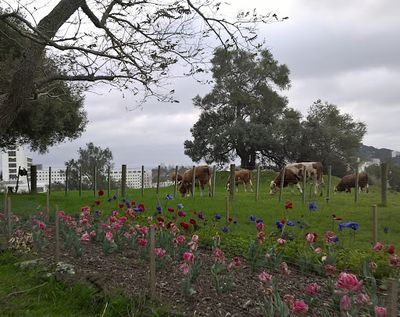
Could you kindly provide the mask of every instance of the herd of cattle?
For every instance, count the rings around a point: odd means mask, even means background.
[[[270,195],[279,191],[281,187],[296,186],[301,194],[303,191],[301,184],[311,182],[314,186],[314,193],[322,195],[323,186],[324,184],[322,175],[323,167],[322,162],[301,162],[288,164],[284,167],[270,184]],[[202,196],[206,185],[207,185],[209,195],[211,195],[211,169],[206,165],[194,167],[194,173],[195,185],[200,187]],[[171,175],[171,180],[174,181],[176,180],[179,187],[179,191],[183,197],[191,194],[193,182],[193,169],[188,169],[182,175],[173,173]],[[238,184],[243,184],[245,192],[250,186],[250,190],[253,191],[253,186],[251,178],[251,171],[246,169],[241,169],[235,172],[235,186],[238,191]],[[357,176],[355,173],[344,176],[341,180],[335,187],[335,191],[340,192],[351,192],[351,188],[356,188]],[[364,172],[358,173],[358,190],[368,192],[368,175]],[[226,184],[226,189],[230,191],[230,176]]]

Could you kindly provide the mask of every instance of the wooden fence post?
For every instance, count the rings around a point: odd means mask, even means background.
[[[192,168],[192,198],[196,197],[195,196],[195,184],[196,176],[195,174],[196,168],[194,165]]]
[[[51,166],[49,166],[48,179],[49,180],[48,183],[48,191],[49,195],[51,194],[51,190],[52,174],[52,170]]]
[[[256,185],[256,201],[260,200],[259,199],[260,182],[260,175],[261,171],[261,167],[260,164],[257,168]]]
[[[144,165],[142,165],[141,168],[141,196],[144,197],[144,175],[145,177]]]
[[[126,195],[126,189],[127,171],[127,166],[128,165],[124,164],[122,166],[121,184],[121,194],[124,199]]]
[[[388,167],[387,163],[382,163],[381,166],[381,205],[386,207],[387,205],[387,183],[388,171]]]
[[[96,165],[94,165],[93,170],[93,189],[94,195],[96,198],[97,194],[97,170]]]
[[[354,200],[355,198],[355,203],[359,202],[358,201],[359,195],[359,158],[357,158],[357,162],[355,168],[356,179],[355,182],[355,195]]]
[[[397,280],[393,278],[389,278],[388,280],[389,302],[387,306],[388,306],[388,316],[391,317],[397,317],[398,315],[398,280]]]
[[[373,235],[373,245],[375,245],[378,241],[378,216],[377,205],[375,204],[373,205],[372,206],[372,221],[373,225],[372,229]]]
[[[151,299],[155,299],[156,278],[156,274],[155,255],[154,251],[155,249],[155,231],[154,226],[151,226],[150,229],[150,256],[149,254],[150,260],[150,293]]]
[[[35,165],[31,165],[31,193],[36,193],[37,191],[37,166]]]
[[[58,206],[56,206],[55,217],[55,237],[56,241],[55,248],[55,259],[56,265],[60,260],[60,242],[59,235],[60,237],[59,219],[58,210]]]
[[[175,172],[174,176],[175,174],[174,183],[174,188],[173,197],[175,197],[177,192],[178,176],[178,166],[177,164],[175,168]]]
[[[214,164],[212,171],[212,197],[216,196],[215,195],[216,179],[216,167]]]
[[[68,180],[69,168],[67,165],[65,172],[65,196],[67,196],[68,190]]]
[[[111,167],[110,164],[107,168],[107,194],[108,198],[110,198],[111,184]]]
[[[230,200],[233,201],[235,196],[235,190],[236,185],[235,180],[235,164],[230,164],[230,179],[229,196]]]
[[[79,169],[79,190],[78,188],[79,192],[79,197],[83,196],[82,195],[82,166],[80,166]]]
[[[226,218],[226,222],[229,223],[230,211],[230,207],[229,203],[230,199],[227,195],[225,198],[225,208]]]
[[[328,167],[328,182],[327,193],[326,202],[328,203],[330,199],[331,193],[331,179],[332,167],[330,164]]]
[[[305,165],[303,168],[303,190],[302,201],[304,205],[306,202],[306,191],[307,177],[307,173]]]
[[[46,193],[46,213],[45,218],[47,223],[49,220],[49,214],[50,210],[49,203],[50,198],[49,189]]]
[[[281,174],[280,187],[279,197],[278,201],[281,202],[283,193],[284,184],[286,169],[285,165],[281,170],[282,176]]]
[[[156,192],[157,196],[159,194],[160,180],[160,171],[161,167],[162,166],[158,165],[157,172],[157,181],[156,188]]]

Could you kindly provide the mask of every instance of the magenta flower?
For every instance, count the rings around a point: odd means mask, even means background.
[[[303,315],[307,313],[308,311],[308,305],[302,300],[295,300],[291,306],[290,309],[293,314],[299,315]]]
[[[110,223],[113,223],[117,221],[117,220],[116,216],[110,216],[109,219]]]
[[[89,233],[85,232],[81,237],[81,241],[90,241],[90,237]]]
[[[307,243],[308,241],[310,244],[315,242],[317,237],[318,236],[314,233],[307,233],[306,236]]]
[[[123,236],[127,239],[129,239],[133,236],[132,235],[129,231],[125,231],[127,232],[124,232]]]
[[[400,268],[400,256],[394,255],[390,255],[389,258],[389,262],[392,267],[395,267]]]
[[[387,309],[385,307],[375,306],[374,310],[375,312],[375,317],[387,317]]]
[[[96,237],[96,233],[93,229],[90,233],[90,237],[95,238]]]
[[[279,238],[278,240],[277,238],[277,242],[279,245],[283,245],[286,244],[287,241],[285,239]]]
[[[109,230],[106,234],[106,239],[111,242],[113,239],[113,233],[110,231]]]
[[[148,242],[146,239],[138,239],[138,245],[142,248],[146,247]]]
[[[235,256],[230,263],[227,268],[230,272],[233,268],[238,268],[242,265],[240,257],[236,256]]]
[[[258,232],[259,231],[260,233],[260,231],[264,231],[265,225],[264,227],[264,223],[260,222],[256,224],[256,228]]]
[[[86,218],[82,218],[82,220],[81,218],[79,222],[80,224],[81,225],[86,225],[88,223],[88,219]]]
[[[163,249],[159,247],[156,247],[154,250],[155,255],[161,258],[163,258],[166,254],[166,250]]]
[[[359,293],[361,294],[358,294],[355,300],[357,304],[361,305],[366,304],[368,303],[370,299],[368,295],[364,293]]]
[[[213,256],[214,256],[216,261],[222,263],[224,262],[225,258],[224,252],[221,249],[217,248],[213,251]]]
[[[120,218],[119,217],[119,222],[123,224],[127,222],[128,218],[127,220],[127,217],[123,216]]]
[[[318,254],[320,254],[322,251],[323,250],[319,247],[318,247],[314,249],[314,252]]]
[[[376,252],[377,252],[381,251],[384,247],[385,246],[381,243],[379,242],[375,242],[377,243],[373,246],[373,250]]]
[[[194,254],[191,252],[185,252],[183,255],[183,260],[187,263],[193,263],[195,258]]]
[[[340,309],[343,311],[350,311],[352,306],[351,298],[347,295],[345,295],[341,298],[340,303]]]
[[[310,283],[312,284],[308,284],[305,288],[304,292],[309,295],[312,296],[319,292],[319,291],[321,287],[316,283]]]
[[[183,235],[179,235],[179,236],[175,238],[175,243],[179,245],[181,245],[185,243],[186,237]]]
[[[184,262],[179,265],[179,269],[181,270],[184,275],[188,274],[190,269],[189,264],[185,262]]]
[[[139,232],[143,235],[141,236],[146,236],[148,234],[149,228],[146,226],[142,226],[144,227],[140,227],[139,230]]]
[[[339,276],[335,286],[338,288],[356,292],[357,291],[362,287],[363,282],[358,280],[356,276],[355,275],[350,273],[342,272]]]
[[[268,283],[271,282],[272,278],[272,277],[273,276],[268,273],[264,271],[262,272],[258,275],[259,280],[264,283]]]
[[[199,236],[197,235],[192,235],[192,239],[191,237],[192,242],[198,242],[199,238]]]

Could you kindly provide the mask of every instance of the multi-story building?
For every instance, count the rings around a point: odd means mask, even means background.
[[[126,184],[128,188],[141,188],[141,184],[142,178],[141,169],[127,169],[126,174]],[[150,188],[152,184],[152,174],[151,170],[144,170],[144,187],[146,188]],[[115,182],[120,183],[122,178],[122,171],[120,170],[113,170],[109,173],[111,177]]]
[[[23,147],[11,146],[10,147],[1,151],[1,160],[3,180],[5,182],[6,186],[15,190],[16,185],[18,176],[19,169],[26,169],[28,173],[28,179],[30,176],[30,168],[32,164],[32,158],[26,156]],[[18,184],[19,191],[28,191],[28,183],[26,177],[20,177]]]
[[[65,168],[56,168],[52,167],[51,170],[51,181],[52,183],[56,183],[65,184]],[[37,183],[40,184],[44,184],[47,186],[49,182],[49,168],[45,169],[44,170],[42,166],[38,166],[37,171]]]

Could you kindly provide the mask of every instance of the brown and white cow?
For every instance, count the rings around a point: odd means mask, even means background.
[[[244,188],[245,193],[247,190],[248,185],[250,185],[250,190],[253,191],[253,186],[251,178],[251,171],[247,169],[241,169],[237,171],[235,171],[235,183],[236,191],[238,191],[238,186],[239,184],[243,184]],[[230,188],[230,178],[229,176],[226,184],[226,188],[229,192]]]
[[[170,180],[173,182],[175,182],[175,176],[177,179],[177,183],[180,184],[182,180],[182,174],[181,176],[178,172],[177,177],[175,173],[176,172],[172,172],[170,175]]]
[[[356,186],[356,175],[354,172],[353,174],[347,175],[344,176],[335,188],[335,192],[351,192],[351,188],[355,188]],[[360,174],[359,172],[358,189],[360,191],[364,191],[368,194],[368,174],[365,172],[361,172]]]
[[[201,191],[201,196],[203,196],[204,187],[207,183],[208,189],[208,193],[211,197],[211,175],[209,167],[206,165],[202,165],[204,166],[199,166],[195,167],[195,182],[199,184]],[[187,169],[182,176],[182,181],[180,185],[179,190],[183,197],[189,195],[192,191],[193,169]]]
[[[290,185],[296,185],[301,194],[303,191],[300,184],[303,182],[303,177],[305,177],[307,182],[311,181],[314,185],[314,191],[316,195],[319,191],[322,196],[322,187],[323,183],[322,174],[322,162],[301,162],[299,163],[291,163],[286,165],[280,172],[278,176],[271,182],[270,189],[270,194],[273,194],[279,191],[281,185],[282,173],[285,172],[284,179],[283,187]]]

